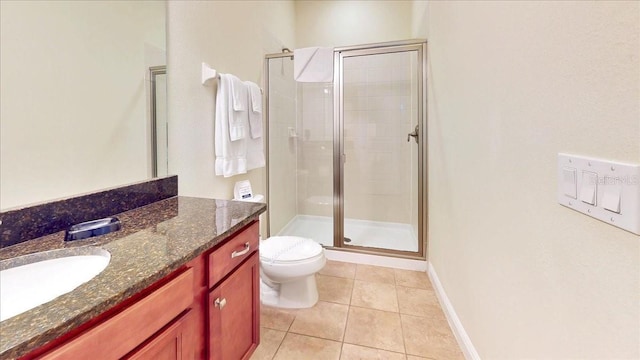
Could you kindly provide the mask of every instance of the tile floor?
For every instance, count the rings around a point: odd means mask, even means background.
[[[332,261],[328,261],[324,269],[316,276],[320,301],[311,309],[285,310],[262,306],[261,321],[261,343],[251,359],[297,360],[310,359],[316,360],[397,359],[415,360],[420,359],[464,359],[440,306],[426,273]]]

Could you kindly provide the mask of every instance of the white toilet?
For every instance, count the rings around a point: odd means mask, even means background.
[[[320,244],[310,239],[291,236],[275,236],[262,241],[259,245],[261,278],[261,302],[265,305],[282,308],[308,308],[314,306],[318,300],[318,293],[315,278],[315,274],[323,268],[326,262],[324,250]]]
[[[314,306],[318,300],[318,293],[315,278],[315,274],[323,268],[326,262],[324,250],[320,244],[310,239],[292,236],[274,236],[260,242],[259,248],[260,260],[260,272],[261,282],[260,287],[262,303],[269,306],[283,308],[308,308]],[[264,202],[264,196],[259,194],[253,195],[250,182],[245,180],[237,183],[234,189],[235,200],[250,202]]]

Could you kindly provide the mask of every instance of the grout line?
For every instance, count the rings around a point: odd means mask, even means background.
[[[317,275],[319,276],[335,278],[340,279],[355,280],[355,278],[350,278],[338,276],[332,275],[322,274],[318,273]]]
[[[397,354],[416,356],[416,355],[404,353],[396,351],[379,348],[374,347],[365,345],[348,342],[343,342],[343,345],[346,344],[358,346],[358,347],[362,347],[375,350],[380,350]],[[437,360],[435,359],[434,359],[432,360]]]
[[[395,288],[396,294],[396,298],[398,305],[398,312],[400,320],[400,331],[403,344],[404,353],[406,354],[407,353],[406,344],[403,327],[402,316],[398,294],[398,286],[396,283]],[[394,272],[394,281],[395,279],[395,270]]]
[[[286,331],[276,350],[271,357],[271,360],[273,360],[280,349],[282,345],[283,344],[287,334],[287,332]]]
[[[293,315],[293,319],[290,323],[289,326],[288,326],[286,331],[289,332],[291,328],[297,317],[297,315],[295,314],[291,314]]]
[[[349,298],[349,304],[347,310],[347,316],[346,316],[344,328],[342,336],[342,343],[340,349],[340,354],[338,359],[342,358],[343,349],[344,345],[344,341],[346,337],[346,332],[348,327],[349,321],[349,316],[351,309],[351,299],[353,295],[354,288],[354,284],[352,284],[351,290],[351,294]],[[355,280],[352,281],[355,283]],[[354,277],[355,279],[355,275],[354,273]]]
[[[400,312],[396,311],[383,310],[374,308],[367,307],[355,305],[350,305],[350,307],[353,307],[367,310],[378,311],[389,313],[396,314],[400,315]]]
[[[325,338],[314,335],[310,335],[296,332],[290,331],[286,333],[289,334],[290,334],[302,336],[313,338],[323,340],[340,343],[344,343],[343,342],[338,340]],[[286,338],[286,335],[285,336]]]

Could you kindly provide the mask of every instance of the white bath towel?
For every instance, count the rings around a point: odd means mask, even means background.
[[[249,103],[250,101],[249,110],[249,124],[251,136],[252,140],[258,138],[262,136],[262,94],[259,86],[251,81],[245,81],[249,91]]]
[[[249,97],[247,85],[241,80],[235,76],[230,74],[226,74],[230,81],[231,87],[231,103],[229,121],[229,134],[231,141],[236,141],[245,138],[247,133],[249,111],[248,107]]]
[[[259,137],[254,139],[250,138],[246,139],[247,148],[246,149],[246,164],[247,170],[251,170],[267,166],[264,153],[263,137]]]
[[[309,47],[309,48],[294,49],[294,77],[297,82],[333,82],[333,48],[319,47]]]
[[[220,79],[216,99],[215,128],[215,153],[216,157],[215,164],[215,174],[227,177],[233,176],[239,174],[243,174],[247,172],[247,145],[246,140],[231,141],[230,134],[230,117],[234,114],[231,83],[231,76],[226,74],[220,74]]]

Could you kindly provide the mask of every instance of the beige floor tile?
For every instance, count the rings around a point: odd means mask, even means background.
[[[349,315],[344,340],[345,343],[367,346],[391,351],[404,353],[404,347],[402,335],[402,328],[399,314],[391,312],[355,307],[351,306],[349,310]]]
[[[394,269],[394,273],[395,277],[396,285],[401,286],[415,288],[428,289],[432,289],[432,286],[426,272],[418,271],[413,271],[397,269]]]
[[[319,300],[323,301],[339,303],[348,305],[350,302],[354,280],[345,278],[321,275],[316,275],[316,280],[319,296]]]
[[[394,269],[390,268],[375,266],[358,264],[356,268],[356,274],[355,279],[358,280],[373,282],[391,284],[395,284],[395,280]]]
[[[348,305],[319,301],[314,307],[307,309],[301,309],[297,311],[295,319],[289,331],[294,333],[318,337],[333,340],[342,341],[346,323],[349,306]]]
[[[354,279],[356,270],[356,264],[350,263],[327,260],[326,264],[322,270],[320,270],[319,274],[324,275]]]
[[[351,299],[351,305],[393,312],[398,312],[398,302],[396,292],[396,286],[391,284],[375,283],[355,280],[354,287]]]
[[[454,360],[456,359],[465,360],[452,333],[446,322],[438,318],[428,318],[412,316],[403,314],[401,317],[404,340],[407,354],[425,357],[437,360]]]
[[[342,351],[340,359],[341,360],[406,360],[406,356],[404,354],[392,352],[384,350],[371,348],[350,344],[345,343],[342,347]]]
[[[434,290],[432,290],[402,287],[401,285],[396,287],[400,313],[404,314],[427,317],[432,316],[435,314],[442,315],[442,311]]]
[[[427,358],[415,356],[411,355],[407,355],[407,360],[432,360]]]
[[[260,339],[260,344],[250,359],[253,360],[271,360],[274,356],[286,334],[286,332],[282,331],[274,330],[266,328],[261,328]]]
[[[295,311],[291,311],[280,309],[273,308],[261,305],[261,314],[260,325],[267,328],[284,331],[288,331],[289,328],[295,317]]]
[[[338,360],[340,355],[341,347],[341,343],[334,341],[290,333],[288,333],[277,352],[273,360],[300,360],[304,359],[323,360]]]

